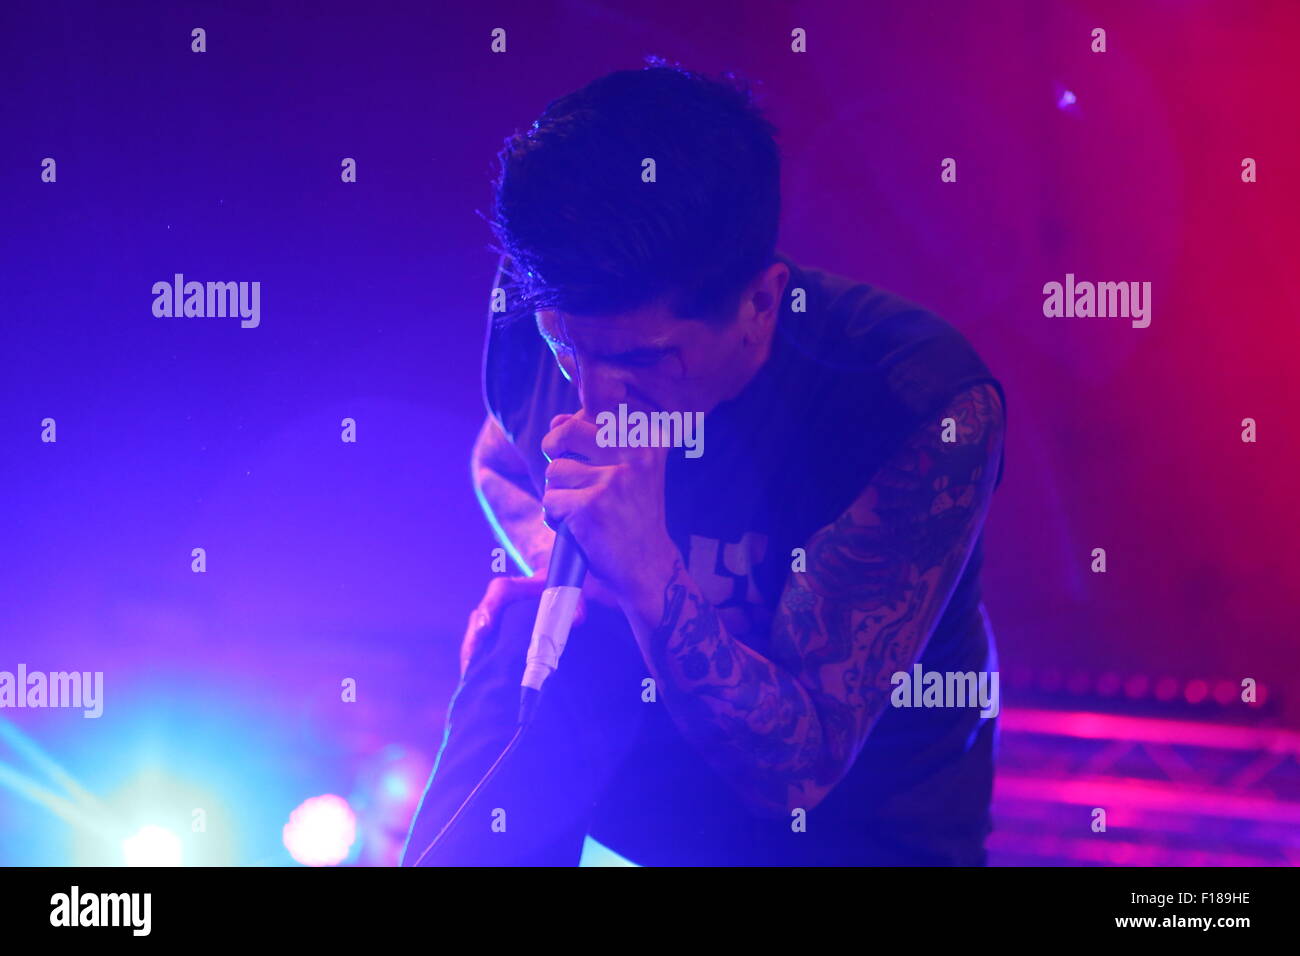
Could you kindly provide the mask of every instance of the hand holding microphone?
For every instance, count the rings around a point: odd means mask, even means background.
[[[584,411],[574,415],[556,415],[541,447],[549,461],[542,501],[546,522],[557,531],[524,676],[521,704],[521,724],[530,718],[543,682],[558,666],[588,566],[619,602],[642,599],[654,588],[661,588],[678,553],[666,530],[664,489],[667,448],[601,446],[595,422]]]
[[[548,567],[545,588],[542,593],[529,646],[521,688],[520,725],[528,724],[535,710],[543,683],[558,666],[581,598],[581,590],[587,574],[587,559],[567,526],[561,524],[557,527]],[[563,456],[582,461],[587,459],[575,452],[566,452]]]
[[[595,416],[584,409],[577,414],[555,416],[540,446],[549,461],[542,501],[546,522],[552,527],[567,526],[584,554],[592,577],[604,586],[620,605],[646,585],[648,572],[677,550],[667,535],[665,507],[665,470],[669,449],[664,447],[626,446],[609,443],[609,434],[596,425]]]

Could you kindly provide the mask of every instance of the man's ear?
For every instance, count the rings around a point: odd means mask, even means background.
[[[749,293],[749,301],[754,309],[753,317],[756,326],[761,327],[775,324],[775,320],[780,311],[780,304],[785,287],[790,277],[790,270],[783,262],[775,262],[758,275],[752,284]]]

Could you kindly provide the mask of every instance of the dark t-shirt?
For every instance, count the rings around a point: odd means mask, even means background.
[[[772,617],[791,568],[792,552],[843,513],[911,434],[930,423],[958,392],[983,381],[1003,389],[962,335],[946,321],[898,297],[854,280],[799,266],[778,254],[791,271],[769,359],[742,393],[704,418],[704,455],[691,460],[676,450],[668,458],[665,495],[668,530],[697,584],[717,609],[730,635],[766,656]],[[886,708],[848,775],[807,816],[805,832],[794,832],[789,821],[750,814],[731,788],[677,731],[663,705],[650,706],[638,739],[597,808],[591,835],[636,862],[649,865],[982,864],[988,831],[997,717],[980,718],[979,708]],[[577,411],[579,403],[529,317],[506,313],[490,322],[483,364],[487,407],[524,459],[539,495],[547,462],[539,446],[554,414]],[[994,640],[980,601],[981,546],[979,542],[919,662],[926,672],[996,671]],[[496,285],[512,290],[499,268]]]

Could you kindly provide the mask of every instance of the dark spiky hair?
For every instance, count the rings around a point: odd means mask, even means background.
[[[780,208],[780,160],[773,126],[762,116],[750,87],[729,73],[717,81],[651,57],[644,69],[613,72],[549,104],[528,130],[509,137],[500,152],[491,225],[514,289],[513,314],[551,307],[577,315],[617,314],[662,301],[679,317],[718,320],[734,315],[741,290],[774,259]],[[643,159],[654,158],[657,182],[642,182]]]

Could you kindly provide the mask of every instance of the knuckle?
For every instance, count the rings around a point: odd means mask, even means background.
[[[552,428],[543,438],[541,444],[543,452],[548,459],[555,459],[561,454],[565,446],[565,441],[568,430],[567,423],[563,422]]]

